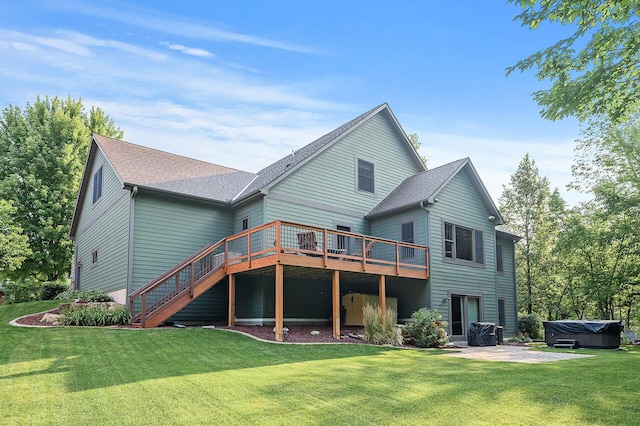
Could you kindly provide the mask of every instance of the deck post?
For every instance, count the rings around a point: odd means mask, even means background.
[[[379,279],[379,305],[384,313],[386,313],[386,283],[385,276],[380,274]]]
[[[277,263],[275,267],[275,337],[276,341],[282,342],[284,341],[283,320],[284,315],[283,296],[283,265]]]
[[[339,274],[339,270],[334,270],[332,280],[332,300],[333,316],[332,314],[333,322],[333,337],[340,340],[340,326],[341,328],[340,320],[341,312],[340,295]]]
[[[235,275],[231,273],[228,277],[229,294],[228,295],[229,299],[228,312],[228,326],[235,326]]]

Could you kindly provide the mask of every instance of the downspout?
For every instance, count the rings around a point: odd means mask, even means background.
[[[134,186],[131,191],[130,203],[129,220],[129,230],[128,253],[127,278],[127,305],[130,309],[130,303],[129,296],[133,291],[133,285],[132,281],[133,277],[133,261],[134,227],[134,220],[135,202],[135,198],[138,192],[138,187]]]
[[[426,241],[427,246],[429,249],[428,263],[429,271],[429,277],[427,283],[429,290],[429,309],[433,309],[434,304],[433,301],[433,290],[431,282],[431,275],[432,271],[431,264],[431,235],[430,212],[425,204],[425,201],[420,201],[420,207],[426,212],[426,232],[427,236]],[[434,203],[427,200],[428,205]]]
[[[516,283],[517,276],[516,253],[515,240],[512,245],[513,247],[512,253],[513,267],[513,284],[515,309],[515,325],[516,335],[519,335],[518,314],[519,309],[518,305],[517,286],[517,281]]]

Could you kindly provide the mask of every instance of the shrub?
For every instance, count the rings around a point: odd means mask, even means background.
[[[518,317],[518,325],[519,331],[522,335],[527,336],[535,340],[541,338],[541,328],[542,324],[539,317],[535,312],[530,314],[522,315]]]
[[[116,305],[111,307],[96,305],[70,305],[61,310],[60,324],[70,326],[98,326],[127,325],[130,321],[130,314],[126,306],[120,305]]]
[[[403,340],[402,336],[395,327],[395,321],[396,313],[392,308],[388,308],[384,312],[380,306],[375,307],[368,303],[363,307],[364,335],[364,339],[372,343],[379,344],[402,345]]]
[[[411,319],[405,324],[404,331],[405,336],[412,341],[412,343],[419,347],[441,347],[445,345],[449,339],[445,330],[447,323],[441,320],[441,315],[435,310],[423,308],[413,313]]]
[[[72,290],[67,290],[58,294],[54,299],[61,300],[78,300],[86,302],[109,302],[113,300],[105,291],[101,290],[90,290],[86,291]]]
[[[69,284],[62,282],[45,282],[41,287],[41,300],[54,300],[58,294],[59,294],[70,288],[69,287]]]
[[[42,292],[41,283],[27,279],[19,282],[10,282],[8,281],[3,284],[3,291],[5,295],[3,299],[3,303],[18,303],[41,300]]]
[[[527,336],[519,336],[515,337],[515,336],[507,339],[507,342],[510,343],[531,343],[532,341],[532,339]]]

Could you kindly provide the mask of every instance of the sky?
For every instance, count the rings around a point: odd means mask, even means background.
[[[229,0],[137,1],[23,0],[3,2],[0,17],[0,109],[34,103],[38,96],[81,98],[85,107],[98,106],[123,130],[126,141],[254,173],[381,103],[387,102],[407,134],[417,133],[421,142],[420,154],[427,157],[429,169],[469,156],[496,204],[509,179],[527,152],[571,206],[587,197],[565,188],[570,181],[575,142],[580,136],[580,126],[575,119],[552,122],[542,119],[531,93],[548,88],[550,82],[538,81],[533,71],[506,76],[505,68],[570,34],[570,27],[544,26],[533,32],[513,19],[521,9],[505,1],[368,1]]]

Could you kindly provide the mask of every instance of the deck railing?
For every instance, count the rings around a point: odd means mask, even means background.
[[[373,269],[381,273],[393,271],[394,275],[429,278],[428,247],[380,238],[280,221],[275,221],[226,238],[213,245],[206,246],[168,271],[131,294],[130,303],[132,322],[142,324],[158,310],[177,297],[189,293],[194,297],[194,287],[202,280],[214,272],[224,268],[232,273],[273,265],[279,262],[312,267],[329,267],[357,272],[367,272]]]

